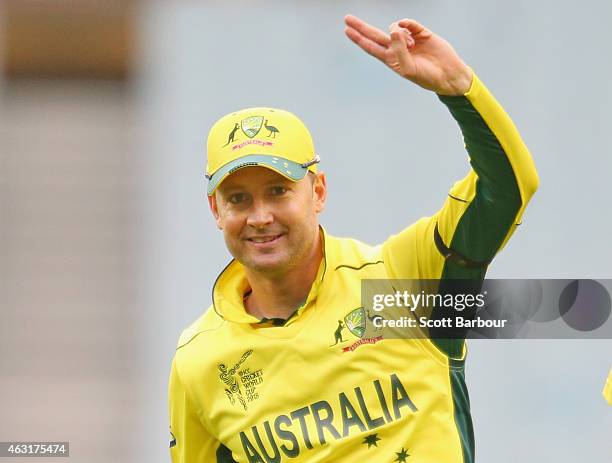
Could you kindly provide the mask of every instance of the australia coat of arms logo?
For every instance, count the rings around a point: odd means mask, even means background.
[[[349,331],[353,334],[359,338],[362,338],[365,332],[366,328],[366,319],[364,307],[360,307],[353,310],[347,314],[344,318],[345,324]]]
[[[259,133],[263,125],[264,120],[264,116],[252,116],[247,118],[246,118],[241,121],[241,128],[243,132],[247,137],[252,138]]]
[[[333,347],[349,340],[343,337],[343,331],[347,328],[358,340],[349,346],[342,347],[342,352],[352,352],[360,346],[366,344],[374,344],[383,339],[381,330],[374,321],[377,318],[383,318],[378,315],[371,315],[362,306],[352,310],[343,317],[343,320],[338,320],[338,324],[334,334],[334,343],[329,347]],[[373,326],[368,329],[368,321]],[[366,336],[366,332],[371,333]]]

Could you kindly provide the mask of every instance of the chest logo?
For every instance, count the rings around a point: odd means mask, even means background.
[[[252,369],[244,364],[254,351],[252,350],[246,350],[239,361],[229,368],[223,363],[219,364],[218,367],[220,373],[219,378],[224,383],[226,396],[232,405],[239,403],[245,411],[248,409],[248,404],[259,398],[258,388],[263,382],[263,369]]]
[[[358,307],[345,315],[342,320],[338,320],[338,324],[334,334],[334,343],[329,347],[333,347],[340,343],[348,341],[343,335],[345,328],[352,334],[359,339],[349,346],[343,347],[342,352],[352,352],[358,347],[365,344],[374,344],[383,339],[381,329],[376,327],[375,319],[380,316],[376,315],[372,315],[362,307]]]
[[[365,311],[363,307],[358,308],[353,310],[347,314],[344,318],[346,325],[351,333],[360,338],[364,335],[366,327],[366,322]]]

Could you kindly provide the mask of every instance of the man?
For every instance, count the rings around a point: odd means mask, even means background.
[[[445,281],[458,278],[484,278],[487,265],[512,234],[539,181],[531,157],[509,117],[446,41],[409,18],[393,23],[388,35],[355,17],[345,17],[347,37],[406,79],[438,94],[460,126],[473,170],[452,188],[440,212],[422,219],[377,247],[328,235],[317,221],[326,199],[326,176],[317,170],[318,157],[307,129],[296,116],[278,109],[252,108],[227,115],[215,124],[209,133],[207,174],[210,209],[234,259],[215,281],[212,307],[181,335],[172,366],[169,389],[171,434],[170,452],[174,462],[407,462],[471,462],[474,458],[473,434],[464,375],[465,346],[463,340],[388,339],[373,327],[375,316],[364,310],[360,300],[361,279],[418,278]]]

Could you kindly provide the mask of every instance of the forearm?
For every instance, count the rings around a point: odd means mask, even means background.
[[[445,257],[439,290],[443,293],[478,293],[489,263],[513,232],[526,205],[537,187],[537,174],[530,155],[512,121],[476,77],[472,86],[464,97],[440,97],[460,126],[473,170],[465,179],[455,185],[450,195],[449,202],[460,202],[463,210],[457,217],[445,212],[456,208],[451,204],[440,213],[434,229],[434,240],[438,249]],[[462,356],[464,332],[456,330],[446,333],[441,329],[431,333],[437,346],[453,358]],[[456,312],[454,316],[470,319],[474,314],[473,309],[460,312]],[[444,317],[446,313],[435,311],[430,316],[434,319]],[[447,335],[458,339],[443,339]]]
[[[445,103],[459,124],[476,178],[455,187],[458,199],[469,203],[452,233],[445,242],[448,247],[466,257],[475,261],[488,262],[504,244],[511,234],[529,200],[537,188],[538,178],[532,159],[516,128],[509,117],[476,76],[470,89],[464,96],[439,96],[440,100]]]

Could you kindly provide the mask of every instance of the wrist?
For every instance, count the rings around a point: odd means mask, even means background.
[[[466,65],[464,65],[462,70],[454,75],[448,82],[446,87],[443,91],[438,94],[449,96],[462,96],[466,94],[470,89],[473,81],[474,75],[471,69]]]

